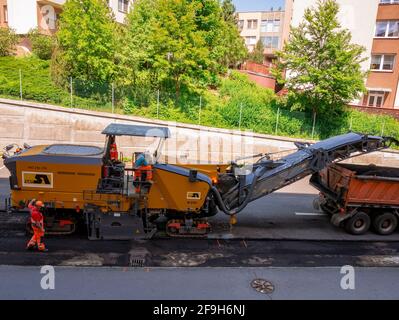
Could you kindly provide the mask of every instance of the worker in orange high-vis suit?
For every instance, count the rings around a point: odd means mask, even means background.
[[[44,206],[43,202],[35,199],[33,199],[28,205],[31,215],[31,224],[33,231],[33,235],[27,245],[28,250],[32,249],[36,249],[43,252],[47,250],[44,243],[40,240],[44,235],[45,231],[44,226],[44,219],[41,210]]]
[[[152,179],[152,172],[151,157],[150,153],[147,151],[138,156],[134,164],[135,173],[135,180],[133,184],[134,184],[136,193],[140,193],[141,190],[140,185],[141,187],[141,182],[151,181]]]
[[[118,161],[118,152],[117,145],[114,137],[111,141],[110,146],[110,160],[113,161]]]

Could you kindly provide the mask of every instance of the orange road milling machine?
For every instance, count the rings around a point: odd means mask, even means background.
[[[59,144],[18,147],[13,153],[14,145],[7,146],[3,154],[4,164],[10,172],[10,182],[11,194],[8,203],[8,210],[23,210],[31,199],[39,199],[45,203],[45,228],[47,234],[72,234],[79,225],[86,225],[89,239],[142,239],[149,238],[160,229],[165,229],[170,236],[199,236],[208,234],[211,227],[207,219],[221,211],[230,216],[232,221],[250,202],[267,195],[304,177],[319,172],[331,163],[361,154],[372,152],[387,148],[398,141],[392,138],[350,133],[335,137],[313,144],[296,143],[297,151],[276,161],[270,159],[267,154],[263,155],[252,165],[244,168],[235,162],[217,165],[213,164],[174,165],[160,162],[160,153],[165,139],[170,137],[169,128],[119,124],[111,124],[101,132],[106,136],[105,147]],[[148,166],[138,168],[134,166],[128,167],[115,152],[117,139],[123,136],[142,138],[153,138],[159,140],[155,151],[151,154],[146,155]]]

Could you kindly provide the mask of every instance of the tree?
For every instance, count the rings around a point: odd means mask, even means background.
[[[263,43],[262,40],[259,40],[256,45],[254,49],[249,55],[249,60],[259,64],[263,64],[264,60],[264,52],[265,48]]]
[[[28,37],[32,45],[32,49],[33,53],[37,55],[40,59],[47,60],[51,59],[53,49],[55,44],[55,41],[54,36],[45,35],[40,33],[38,29],[36,28],[37,29],[33,29],[28,33]]]
[[[286,88],[295,95],[298,101],[302,103],[301,109],[308,110],[321,114],[341,112],[344,106],[359,96],[359,93],[365,90],[364,81],[366,73],[361,70],[361,63],[366,60],[362,58],[364,48],[351,42],[351,35],[349,31],[341,28],[337,15],[339,11],[339,6],[335,0],[318,0],[316,7],[305,9],[304,21],[297,27],[291,29],[289,41],[281,52],[276,52],[277,58],[276,67],[273,72],[280,84],[285,84]],[[284,70],[287,70],[287,77],[283,79]]]
[[[196,10],[198,3],[185,0],[139,0],[135,2],[133,11],[128,16],[127,45],[127,62],[132,68],[134,81],[140,80],[151,81],[153,85],[173,83],[177,97],[180,93],[181,85],[206,77],[207,67],[209,63],[206,43],[196,24]]]
[[[65,4],[59,22],[59,30],[57,34],[57,56],[53,61],[52,69],[62,68],[61,74],[66,78],[73,76],[84,80],[108,82],[113,79],[115,71],[115,66],[114,62],[116,46],[115,39],[116,24],[106,0],[68,0]]]
[[[223,0],[221,5],[222,15],[224,22],[223,26],[220,29],[220,48],[221,54],[219,60],[219,64],[226,68],[231,67],[235,68],[237,65],[245,60],[248,54],[248,51],[243,39],[240,35],[240,32],[238,28],[238,21],[235,7],[232,0]]]
[[[224,73],[231,62],[245,54],[245,48],[236,26],[224,21],[221,7],[218,0],[139,0],[134,3],[133,9],[128,15],[124,53],[125,63],[131,69],[128,73],[135,85],[148,86],[164,86],[169,87],[173,85],[176,96],[179,96],[182,85],[195,88],[202,87],[215,83],[219,73]]]
[[[16,35],[14,30],[10,28],[0,28],[0,56],[6,56],[13,55],[17,44],[18,44],[18,36]]]
[[[232,0],[223,0],[221,6],[224,21],[235,25],[239,24],[238,23],[238,21],[236,13],[236,8]]]

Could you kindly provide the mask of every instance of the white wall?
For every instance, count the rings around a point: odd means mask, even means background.
[[[395,109],[399,109],[399,80],[398,82],[396,94],[396,98],[395,100],[394,107]]]
[[[126,14],[118,10],[118,0],[109,0],[109,4],[113,11],[115,16],[116,21],[123,24],[126,16]],[[131,10],[134,0],[129,0],[129,10]]]
[[[10,28],[15,29],[17,34],[23,34],[27,33],[31,29],[37,27],[38,23],[37,22],[37,7],[36,0],[8,0],[7,4],[8,8],[8,24]]]
[[[339,20],[343,28],[349,29],[352,34],[352,42],[363,46],[367,49],[364,55],[366,58],[370,59],[371,55],[372,46],[379,1],[380,0],[337,0],[340,6]],[[293,0],[293,7],[292,26],[298,26],[303,19],[303,15],[306,8],[316,5],[317,0]],[[371,62],[368,60],[362,63],[363,70],[368,70]]]

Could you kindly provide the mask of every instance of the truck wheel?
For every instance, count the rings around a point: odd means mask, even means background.
[[[386,212],[375,217],[374,222],[373,220],[373,225],[376,232],[381,235],[388,235],[394,232],[398,224],[398,220],[396,216],[392,213],[388,212]]]
[[[348,233],[355,235],[361,235],[366,233],[369,229],[371,222],[369,215],[363,212],[359,212],[345,222],[345,228]]]

